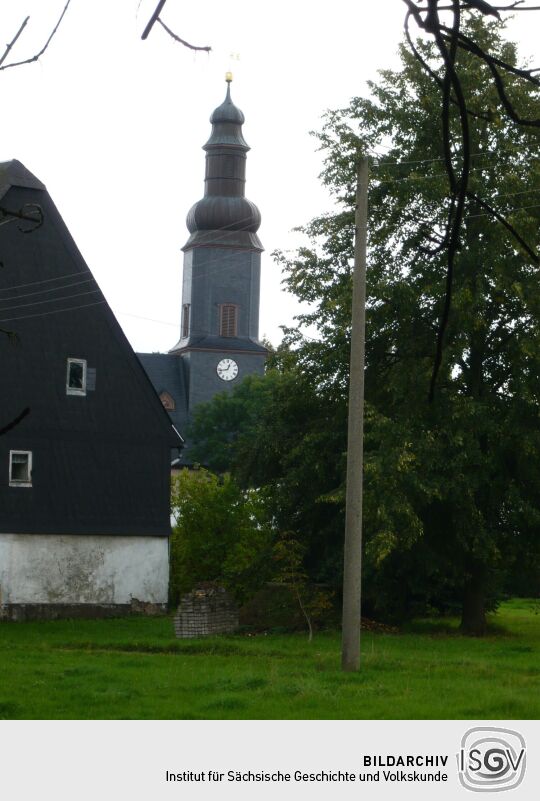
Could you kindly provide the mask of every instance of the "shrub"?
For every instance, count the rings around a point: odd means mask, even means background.
[[[171,539],[170,560],[170,602],[177,605],[181,595],[191,590],[197,583],[210,581],[219,583],[231,592],[238,602],[242,603],[266,581],[270,569],[271,527],[265,520],[263,499],[256,490],[242,491],[229,474],[218,476],[202,468],[194,471],[184,469],[172,480],[171,512],[176,522]]]

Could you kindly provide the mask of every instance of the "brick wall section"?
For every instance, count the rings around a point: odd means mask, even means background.
[[[191,638],[232,633],[238,628],[239,622],[238,608],[233,600],[222,587],[197,587],[191,592],[183,596],[174,619],[175,635],[179,638]]]

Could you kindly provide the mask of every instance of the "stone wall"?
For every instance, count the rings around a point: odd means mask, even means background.
[[[182,596],[174,621],[175,633],[178,638],[191,638],[232,633],[238,628],[239,622],[238,609],[234,601],[223,588],[213,585],[195,587],[193,591]]]
[[[156,616],[167,615],[167,604],[141,604],[134,598],[131,604],[91,604],[87,603],[73,604],[40,604],[36,603],[0,605],[0,622],[4,621],[17,622],[52,620],[114,618],[132,616]]]

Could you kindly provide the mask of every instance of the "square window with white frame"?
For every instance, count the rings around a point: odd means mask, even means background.
[[[32,486],[32,451],[20,451],[10,450],[9,471],[9,486],[17,486],[28,487]]]
[[[68,358],[67,363],[66,393],[70,395],[86,395],[87,383],[87,364],[86,359]]]

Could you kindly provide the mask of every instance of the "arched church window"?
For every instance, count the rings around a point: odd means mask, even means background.
[[[168,411],[173,411],[175,408],[175,402],[172,396],[168,392],[162,391],[159,396],[163,406]]]
[[[238,306],[233,304],[222,304],[220,307],[220,336],[225,337],[237,337]]]

